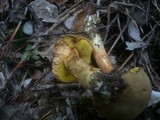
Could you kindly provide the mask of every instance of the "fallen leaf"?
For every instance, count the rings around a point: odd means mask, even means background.
[[[41,19],[42,19],[43,22],[54,23],[58,20],[56,18],[58,15],[58,10],[57,6],[48,2],[44,0],[36,0],[30,3],[30,4],[35,12],[38,18]]]
[[[148,45],[147,43],[143,42],[125,42],[127,47],[126,49],[129,50],[134,50],[140,48],[142,48]]]
[[[27,88],[31,82],[32,80],[30,77],[29,79],[25,79],[22,84],[25,89],[27,89]]]
[[[128,26],[128,33],[130,37],[136,41],[142,41],[142,40],[140,36],[140,32],[138,27],[139,26],[135,25],[136,24],[132,21],[131,20]]]
[[[70,17],[64,22],[65,27],[70,30],[73,26],[75,24],[77,15],[74,15]]]
[[[160,92],[159,92],[152,90],[151,97],[149,102],[148,107],[157,103],[160,102]]]
[[[82,32],[84,30],[85,20],[87,13],[87,11],[89,10],[85,9],[84,10],[80,12],[77,16],[77,18],[75,24],[73,26],[72,30],[78,32]]]
[[[33,33],[33,23],[30,21],[28,21],[24,23],[23,28],[23,32],[28,35],[32,35]]]

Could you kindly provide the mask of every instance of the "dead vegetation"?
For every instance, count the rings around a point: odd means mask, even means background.
[[[157,0],[106,0],[13,0],[0,0],[0,120],[33,120],[31,119],[45,120],[104,120],[96,112],[91,103],[93,98],[91,92],[82,88],[80,84],[76,82],[67,84],[58,81],[51,71],[54,45],[61,36],[72,34],[77,35],[83,35],[87,36],[85,29],[86,19],[87,15],[95,15],[99,18],[96,25],[92,30],[97,32],[101,36],[105,50],[106,50],[115,69],[121,72],[128,71],[131,67],[140,66],[145,70],[151,81],[153,90],[160,91],[160,57],[159,53],[160,49],[160,2]],[[149,107],[134,120],[160,120],[160,109],[159,105],[160,97],[159,92],[153,94],[157,99],[151,99]],[[96,60],[92,58],[91,62],[97,67]]]

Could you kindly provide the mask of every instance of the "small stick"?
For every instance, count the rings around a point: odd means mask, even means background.
[[[128,27],[129,19],[127,19],[127,22],[123,28],[119,35],[114,42],[112,46],[108,52],[109,55],[113,49],[121,37],[124,32],[127,28]]]
[[[109,32],[110,29],[109,30],[110,27],[110,23],[111,25],[110,20],[110,6],[108,6],[107,11],[107,25],[106,29],[107,27],[105,38],[105,42],[107,40]],[[108,26],[109,28],[107,28]],[[117,15],[116,14],[116,16],[117,16]],[[115,16],[115,18],[116,18],[116,17]]]
[[[118,13],[117,22],[119,29],[119,31],[122,31],[121,27],[120,18],[119,20],[119,15]],[[123,42],[124,40],[124,38],[122,34],[121,38]]]
[[[72,13],[79,9],[79,6],[75,8],[68,12],[69,13],[63,16],[64,17],[59,18],[58,22],[54,23],[45,33],[47,34],[52,32],[55,28],[68,18],[70,15]]]
[[[119,71],[123,69],[124,67],[133,56],[135,54],[133,53],[130,55],[129,56],[121,66],[118,70]]]
[[[28,56],[27,54],[16,66],[15,68],[14,66],[14,68],[7,78],[8,81],[16,71],[23,65],[26,60],[26,59]]]
[[[83,0],[80,0],[79,2],[74,5],[69,9],[68,9],[58,16],[57,18],[61,18],[62,17],[66,14],[67,14],[73,9],[83,2]]]

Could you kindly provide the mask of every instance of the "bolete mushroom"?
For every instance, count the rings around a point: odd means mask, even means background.
[[[146,108],[150,98],[151,92],[151,86],[150,79],[142,68],[136,68],[136,72],[134,67],[132,70],[121,74],[115,70],[110,60],[108,55],[105,50],[102,39],[96,27],[97,19],[95,15],[88,15],[86,18],[86,23],[84,29],[85,33],[88,35],[89,39],[83,37],[83,41],[78,39],[81,38],[77,36],[73,36],[65,37],[68,39],[62,39],[58,42],[54,49],[55,57],[53,58],[53,62],[52,66],[53,68],[53,72],[58,79],[65,82],[73,81],[78,80],[81,85],[86,89],[90,89],[93,93],[94,98],[93,103],[98,113],[104,117],[110,120],[132,120],[137,116]],[[90,65],[89,64],[91,56],[92,49],[93,47],[93,56],[99,68],[96,68]],[[90,51],[88,52],[89,45],[91,46]],[[85,47],[81,48],[85,45]]]
[[[147,75],[142,68],[133,73],[134,72],[129,71],[125,73],[124,72],[121,78],[118,74],[106,75],[102,73],[99,69],[94,68],[84,63],[82,59],[79,58],[77,53],[71,53],[68,58],[67,60],[66,58],[65,64],[66,68],[78,79],[80,83],[83,87],[91,90],[94,94],[94,99],[93,104],[100,115],[110,120],[131,120],[138,116],[142,111],[146,108],[150,98],[151,92],[151,85],[150,80]]]
[[[114,70],[110,73],[106,74],[99,69],[94,67],[89,64],[91,59],[92,47],[87,38],[82,38],[77,36],[67,35],[69,36],[64,36],[59,40],[55,46],[54,51],[54,55],[52,67],[54,69],[52,70],[56,77],[58,79],[63,82],[72,82],[76,80],[86,89],[90,89],[93,93],[94,97],[93,104],[98,113],[103,117],[112,120],[132,120],[137,116],[146,108],[150,98],[151,92],[151,84],[149,78],[142,68],[139,68],[134,71],[135,68],[131,69],[131,70],[121,74]]]
[[[82,37],[84,36],[67,35],[62,37],[58,40],[54,47],[54,58],[52,62],[52,71],[57,79],[61,81],[62,82],[66,82],[66,83],[70,82],[74,82],[76,81],[76,77],[75,79],[74,75],[70,74],[64,65],[64,61],[65,61],[72,50],[75,49],[78,51],[79,56],[83,59],[86,64],[90,64],[91,60],[91,56],[92,48],[87,39],[88,38]]]

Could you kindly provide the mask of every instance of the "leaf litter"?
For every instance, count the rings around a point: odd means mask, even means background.
[[[136,120],[146,120],[150,119],[159,120],[160,114],[159,100],[160,82],[160,69],[159,65],[160,61],[160,56],[158,52],[160,49],[160,37],[159,32],[160,22],[159,20],[160,16],[159,12],[160,4],[158,0],[135,1],[131,0],[126,1],[120,0],[111,1],[105,0],[99,1],[87,0],[89,1],[81,0],[34,0],[26,1],[18,0],[12,1],[0,0],[0,11],[0,60],[0,111],[0,119],[5,120],[13,119],[17,120],[26,119],[39,119],[44,120],[48,119],[59,120],[87,120],[91,119],[96,120],[103,120],[95,112],[92,105],[88,101],[92,101],[92,95],[88,95],[84,89],[77,83],[67,84],[59,83],[51,72],[51,63],[53,56],[53,48],[56,41],[61,35],[72,34],[83,34],[85,19],[88,14],[97,14],[101,20],[97,27],[103,39],[106,51],[109,51],[110,55],[115,57],[114,59],[117,69],[124,71],[135,65],[142,66],[148,74],[151,80],[153,88],[152,95],[149,106],[141,115],[136,118]],[[28,21],[35,25],[28,24]],[[28,8],[31,6],[32,10]]]

